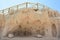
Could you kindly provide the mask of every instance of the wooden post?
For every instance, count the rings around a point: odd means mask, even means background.
[[[37,2],[37,8],[38,10],[39,8],[38,5],[39,6]]]
[[[2,10],[3,15],[4,14],[4,10]]]
[[[28,8],[28,2],[26,2],[26,8]]]
[[[17,4],[17,12],[18,10],[19,4],[18,6]]]
[[[9,7],[8,10],[8,14],[10,10],[10,9]]]

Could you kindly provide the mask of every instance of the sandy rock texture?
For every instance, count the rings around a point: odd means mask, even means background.
[[[11,33],[15,35],[25,35],[26,36],[26,35],[35,35],[36,34],[42,35],[43,37],[44,35],[48,35],[51,36],[52,34],[55,34],[53,36],[56,36],[57,35],[57,31],[56,31],[57,30],[55,26],[59,25],[57,23],[59,22],[56,21],[57,19],[55,17],[59,17],[60,15],[57,11],[49,10],[49,9],[42,9],[42,10],[32,9],[32,8],[22,9],[15,12],[13,12],[11,14],[8,14],[8,15],[7,14],[5,18],[6,20],[5,20],[5,25],[2,33],[3,36],[6,36]],[[54,28],[52,28],[52,25],[54,26]],[[52,29],[55,30],[55,31],[52,31]],[[56,25],[54,26],[54,25]],[[58,27],[59,28],[59,26]],[[53,12],[52,11],[53,11]],[[58,31],[59,32],[59,31]],[[59,34],[59,33],[58,33]]]

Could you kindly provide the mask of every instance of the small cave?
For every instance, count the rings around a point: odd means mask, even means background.
[[[27,21],[27,24],[29,24],[29,21]]]
[[[24,36],[31,36],[32,35],[31,32],[27,31],[24,31]]]
[[[38,19],[37,21],[39,22],[41,20]]]
[[[38,35],[39,34],[43,36],[45,35],[45,31],[43,30],[38,30],[36,31]]]
[[[34,9],[34,11],[38,11],[38,9]]]
[[[19,25],[19,28],[21,28],[21,25]]]
[[[24,36],[31,36],[32,34],[30,29],[26,28],[25,27],[24,33],[23,31]]]
[[[30,30],[26,28],[21,28],[21,25],[19,25],[20,28],[14,32],[12,33],[17,37],[18,36],[19,37],[30,36],[32,35],[31,30]]]
[[[56,25],[54,24],[52,24],[52,36],[55,37],[57,36],[57,32]]]

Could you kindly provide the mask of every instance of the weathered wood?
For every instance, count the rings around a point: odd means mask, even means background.
[[[35,3],[25,2],[27,3],[18,4],[20,5],[13,6],[9,8],[8,8],[1,10],[3,14],[4,12],[4,10],[8,9],[8,14],[10,9],[10,8],[14,8],[15,6],[17,9],[18,11],[19,6],[22,5],[26,5],[26,8],[28,8],[28,4],[32,4],[31,5],[33,4],[37,6],[37,9],[39,9],[39,6],[45,7],[45,6],[39,3]],[[18,7],[16,7],[16,6],[17,6]]]

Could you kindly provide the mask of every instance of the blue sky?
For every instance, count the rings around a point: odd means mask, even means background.
[[[55,10],[60,11],[60,0],[0,0],[0,10],[10,7],[14,5],[20,4],[26,2],[32,2],[35,3],[33,2],[37,3],[38,2],[47,6]]]

